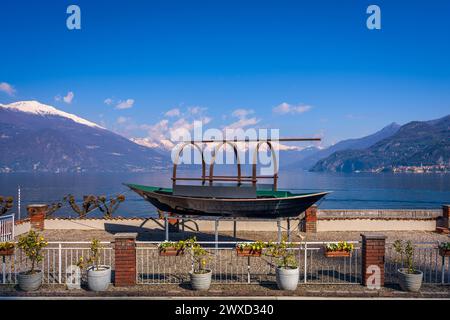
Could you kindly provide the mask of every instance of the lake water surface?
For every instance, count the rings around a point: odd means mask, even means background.
[[[280,172],[279,189],[287,189],[298,193],[328,190],[333,192],[318,204],[320,208],[356,209],[361,208],[440,208],[443,203],[450,203],[450,174],[397,174],[385,173],[381,174],[359,173],[350,174],[318,173],[301,171],[289,172]],[[72,194],[78,199],[87,194],[110,195],[121,193],[125,194],[126,200],[114,215],[129,216],[144,216],[155,215],[155,208],[121,184],[127,182],[141,184],[167,187],[171,185],[171,172],[161,172],[159,173],[131,173],[63,174],[27,174],[23,173],[5,174],[0,174],[0,195],[17,197],[17,186],[21,185],[21,196],[22,202],[21,216],[25,215],[26,205],[32,203],[49,203],[62,200],[65,195]],[[66,203],[57,214],[66,216],[75,215]],[[101,216],[100,211],[96,210],[90,215]],[[13,211],[17,212],[17,205]]]

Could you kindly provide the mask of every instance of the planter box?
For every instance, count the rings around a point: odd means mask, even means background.
[[[446,257],[450,256],[450,249],[447,249],[439,248],[439,255],[445,257]]]
[[[236,248],[236,250],[237,256],[244,257],[260,257],[262,253],[262,250],[252,250],[251,248],[239,249],[241,248]]]
[[[162,256],[177,256],[184,255],[184,249],[178,250],[180,249],[172,248],[169,247],[164,249],[159,249],[159,255]]]
[[[10,248],[12,249],[0,249],[0,256],[9,256],[14,255],[14,248]]]
[[[350,257],[351,253],[350,251],[329,251],[325,250],[325,257],[333,258],[334,257]]]

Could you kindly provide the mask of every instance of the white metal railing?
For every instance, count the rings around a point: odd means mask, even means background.
[[[14,214],[9,214],[11,215],[0,216],[0,242],[11,241],[14,239]]]
[[[423,272],[423,282],[429,284],[437,284],[450,285],[450,258],[440,256],[438,247],[439,242],[420,242],[418,243],[414,243],[415,249],[413,259],[413,263],[415,268]],[[385,279],[386,283],[398,283],[398,276],[397,269],[405,267],[398,255],[393,248],[393,243],[386,243],[385,262]]]
[[[332,242],[292,242],[300,270],[300,281],[304,283],[339,284],[361,284],[361,259],[359,242],[348,242],[356,245],[350,257],[332,258],[325,258],[324,253],[325,245]],[[273,257],[263,255],[259,257],[238,257],[235,252],[236,242],[200,242],[211,254],[211,259],[208,264],[208,268],[212,270],[212,282],[223,284],[247,284],[271,282],[275,282],[275,274],[276,262]],[[136,254],[137,274],[137,284],[170,284],[187,282],[193,266],[192,257],[188,254],[177,256],[159,256],[157,245],[161,242],[137,242]]]
[[[49,245],[43,249],[43,259],[36,268],[43,272],[43,284],[65,284],[71,272],[70,267],[76,265],[81,257],[86,258],[89,256],[90,247],[89,249],[90,242],[49,242]],[[13,256],[2,256],[0,272],[0,284],[16,284],[18,273],[29,270],[30,266],[30,262],[20,249],[16,248]],[[114,269],[114,258],[113,249],[110,242],[101,242],[102,247],[100,250],[100,264],[109,265]],[[82,270],[82,279],[85,279],[85,270]]]

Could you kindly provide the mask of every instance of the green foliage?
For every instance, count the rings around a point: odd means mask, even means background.
[[[31,274],[35,273],[35,264],[41,262],[43,258],[42,249],[48,245],[48,241],[45,241],[44,237],[39,235],[39,234],[32,230],[26,234],[19,237],[18,246],[24,253],[31,262],[32,263],[31,268],[29,272]]]
[[[411,274],[415,272],[415,268],[413,262],[413,260],[415,248],[411,241],[409,240],[405,243],[401,240],[396,240],[393,245],[394,248],[399,257],[399,260],[397,257],[397,262],[402,264],[402,265],[406,264],[407,268],[407,272]]]
[[[252,252],[259,251],[260,251],[268,246],[267,245],[265,242],[259,241],[255,241],[257,242],[238,243],[236,246],[240,251],[249,250]]]
[[[295,254],[294,245],[286,241],[284,238],[280,243],[275,243],[269,242],[267,245],[267,251],[266,255],[274,257],[277,259],[277,264],[279,268],[290,269],[294,269],[298,267],[298,262]]]
[[[8,250],[13,249],[15,245],[13,244],[15,243],[9,242],[0,242],[0,250]]]
[[[352,252],[354,248],[354,245],[345,241],[341,241],[337,243],[330,243],[326,245],[326,250],[331,252],[340,251]]]
[[[450,250],[450,242],[442,242],[444,243],[440,243],[439,246],[440,249],[449,250]]]
[[[94,238],[91,242],[90,249],[90,253],[88,259],[85,260],[83,257],[80,257],[77,266],[81,268],[84,268],[86,263],[92,265],[95,270],[98,271],[100,266],[99,261],[100,255],[100,251],[102,247],[99,240]]]
[[[158,247],[159,251],[165,252],[168,248],[173,248],[178,251],[184,251],[184,250],[187,246],[187,240],[181,240],[177,242],[165,241],[159,244]]]
[[[118,195],[114,197],[111,197],[109,201],[109,205],[106,196],[102,195],[97,198],[97,204],[99,208],[100,211],[104,213],[104,219],[108,219],[112,218],[113,213],[117,210],[120,204],[120,203],[125,201],[125,196],[123,195]]]
[[[10,196],[8,197],[0,196],[0,216],[6,214],[9,210],[13,208],[14,199]]]
[[[190,238],[185,241],[186,245],[186,247],[190,249],[189,251],[194,261],[194,268],[193,272],[198,274],[201,273],[206,273],[207,271],[206,267],[207,263],[210,259],[209,254],[209,252],[204,249],[197,241],[197,240],[195,236],[191,238]]]

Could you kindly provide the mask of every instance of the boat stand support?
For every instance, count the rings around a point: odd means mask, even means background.
[[[215,248],[218,249],[218,243],[219,237],[218,233],[219,219],[215,219]]]
[[[277,223],[278,235],[278,242],[281,242],[282,238],[281,223],[280,219],[277,219]]]
[[[168,216],[166,215],[164,216],[165,228],[165,240],[168,241],[169,241],[169,225]]]

